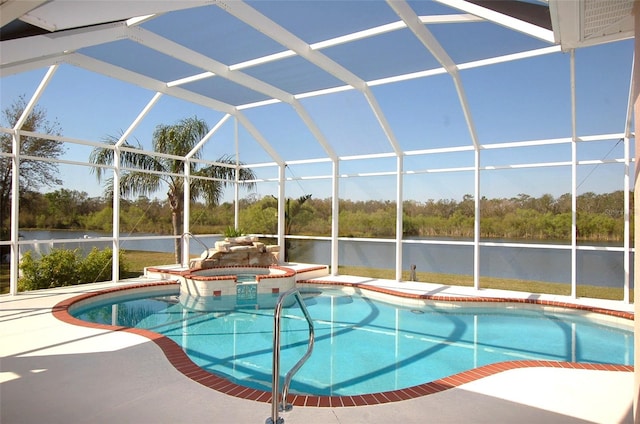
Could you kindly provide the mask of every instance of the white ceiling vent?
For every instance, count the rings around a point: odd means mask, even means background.
[[[589,0],[571,1],[558,0],[549,2],[555,38],[562,45],[563,49],[568,49],[604,43],[627,38],[632,38],[634,34],[632,9],[634,4],[634,0]]]
[[[627,20],[632,19],[631,15],[633,4],[633,0],[622,1],[618,0],[588,0],[584,2],[583,16],[582,20],[583,24],[583,35],[585,39],[613,35],[624,31],[623,23]]]

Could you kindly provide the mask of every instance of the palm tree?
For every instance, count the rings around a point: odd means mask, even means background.
[[[294,218],[300,214],[303,210],[303,206],[305,202],[312,198],[312,194],[306,194],[302,196],[300,196],[292,205],[291,198],[286,199],[285,212],[285,234],[291,234]],[[285,262],[289,262],[289,251],[292,249],[290,240],[285,240]]]
[[[120,196],[134,195],[149,196],[166,185],[168,201],[171,209],[173,233],[175,237],[175,255],[176,263],[181,262],[181,241],[179,237],[182,233],[182,220],[184,196],[184,161],[174,157],[184,157],[191,152],[197,144],[208,132],[208,125],[202,120],[195,117],[183,119],[174,125],[158,125],[154,131],[152,143],[154,151],[171,157],[150,155],[126,149],[120,152],[120,163],[123,168],[138,168],[142,171],[123,171],[120,178]],[[217,160],[216,164],[201,168],[197,168],[195,163],[190,162],[190,175],[214,179],[192,179],[190,188],[192,201],[203,197],[207,205],[217,205],[227,184],[235,178],[236,162],[234,158],[225,155]],[[114,149],[96,147],[91,153],[90,162],[97,165],[112,165],[114,161]],[[245,181],[255,179],[254,171],[246,168],[239,168],[239,181]],[[109,178],[105,184],[107,195],[113,195],[113,179]],[[101,180],[103,167],[93,168],[99,182]],[[108,136],[105,141],[112,144],[116,143],[118,137]],[[198,160],[201,156],[201,151],[197,150],[191,158]],[[122,147],[137,148],[127,142]],[[256,184],[249,182],[247,188],[254,188]]]
[[[291,234],[294,219],[302,210],[304,203],[309,200],[313,196],[310,194],[305,194],[307,195],[300,196],[292,206],[290,201],[293,200],[289,198],[286,200],[285,217],[285,234]]]

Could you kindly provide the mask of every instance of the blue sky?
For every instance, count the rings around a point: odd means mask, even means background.
[[[571,106],[569,86],[569,55],[562,53],[460,71],[480,144],[490,144],[571,136]],[[49,118],[59,120],[65,136],[98,142],[108,135],[118,135],[126,129],[153,96],[152,92],[77,68],[63,63],[39,102]],[[371,88],[403,150],[415,150],[471,145],[470,135],[450,75],[440,75]],[[630,40],[614,44],[582,49],[576,53],[577,121],[578,136],[624,132],[633,44]],[[363,94],[353,90],[325,96],[300,100],[340,157],[392,151]],[[405,170],[419,173],[405,177],[405,198],[423,201],[430,199],[461,199],[463,195],[473,193],[473,172],[421,173],[425,171],[450,167],[473,167],[473,152],[463,152],[405,158]],[[293,160],[325,157],[324,151],[288,104],[248,109],[243,112],[284,159]],[[570,167],[484,171],[481,176],[481,189],[485,197],[511,197],[521,193],[537,196],[547,193],[557,196],[570,191]],[[158,123],[169,124],[194,115],[206,120],[211,128],[223,117],[222,113],[164,96],[132,135],[144,146],[150,148],[151,134]],[[535,163],[546,161],[567,161],[571,159],[570,145],[490,150],[482,151],[482,166]],[[341,181],[341,197],[363,200],[395,200],[395,176],[377,176],[364,178],[349,178]],[[622,189],[623,164],[581,165],[578,171],[579,191],[605,192]],[[0,79],[0,105],[3,110],[20,95],[31,96],[47,70],[43,69]],[[64,187],[88,192],[90,196],[99,196],[103,190],[85,166],[61,166]],[[204,148],[204,158],[214,159],[224,154],[233,154],[235,149],[235,123],[231,118]],[[578,158],[583,161],[623,157],[622,143],[612,140],[578,144]],[[340,174],[395,171],[395,158],[341,162]],[[330,197],[332,184],[328,178],[315,181],[306,180],[287,184],[287,195],[293,197],[309,193],[319,198]],[[246,130],[240,126],[238,134],[242,161],[246,163],[271,162],[270,158]],[[331,174],[330,163],[289,167],[288,176],[303,177]],[[64,159],[86,161],[91,148],[72,145]],[[277,178],[277,169],[256,168],[262,178]],[[267,182],[260,187],[261,194],[276,194],[276,184]],[[337,50],[330,53],[338,57],[342,54]]]

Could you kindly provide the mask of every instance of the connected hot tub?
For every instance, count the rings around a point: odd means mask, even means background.
[[[201,310],[224,309],[224,303],[230,302],[239,303],[246,305],[267,306],[262,304],[266,301],[270,304],[276,301],[279,294],[296,286],[296,272],[291,269],[273,265],[271,266],[230,266],[188,270],[180,275],[180,299],[182,304],[194,310]],[[275,300],[269,303],[269,298]]]

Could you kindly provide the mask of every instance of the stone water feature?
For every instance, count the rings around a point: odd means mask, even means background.
[[[279,254],[280,248],[276,245],[266,245],[258,240],[256,236],[241,236],[243,237],[226,238],[222,241],[217,241],[214,248],[205,250],[199,259],[191,259],[189,269],[204,269],[225,266],[264,266],[277,265],[279,262]]]

